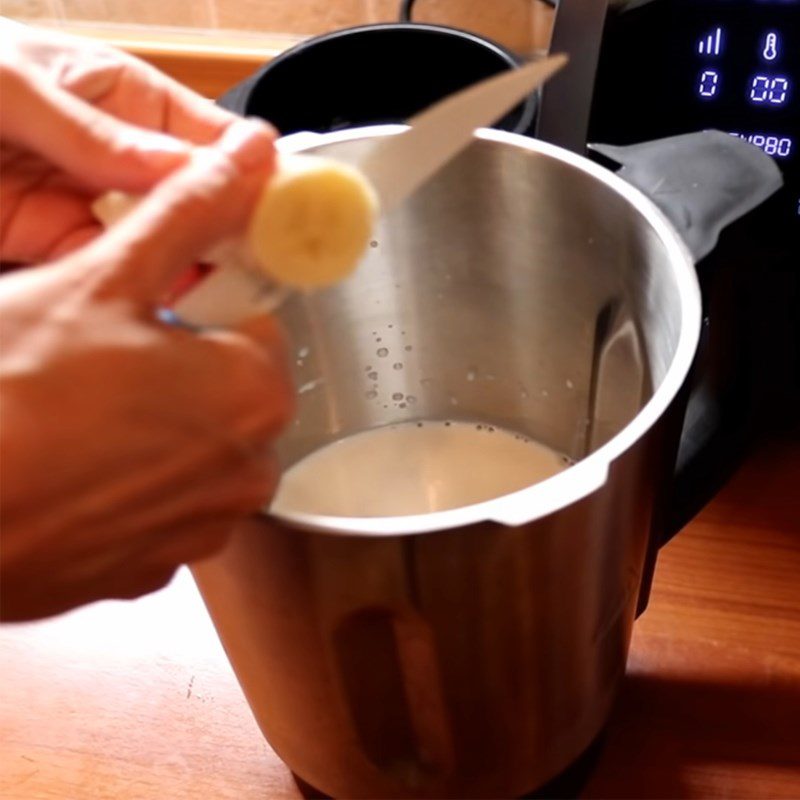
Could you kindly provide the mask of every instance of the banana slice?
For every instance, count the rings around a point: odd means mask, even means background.
[[[296,154],[280,154],[276,171],[267,182],[255,208],[243,241],[216,248],[208,254],[208,260],[221,266],[241,267],[254,262],[263,273],[277,283],[296,288],[325,287],[346,277],[356,268],[370,241],[378,213],[378,198],[365,176],[356,168],[330,158]],[[142,199],[113,190],[95,201],[92,212],[107,227],[127,214]]]
[[[318,156],[284,154],[280,156],[277,173],[267,183],[254,211],[247,233],[249,247],[264,271],[277,282],[294,287],[307,288],[329,285],[346,277],[356,268],[370,241],[378,212],[378,201],[374,190],[360,171],[344,163]]]

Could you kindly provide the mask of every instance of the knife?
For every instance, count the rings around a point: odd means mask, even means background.
[[[566,55],[558,54],[491,77],[447,97],[410,119],[408,130],[380,139],[357,164],[374,188],[379,199],[381,214],[389,213],[400,205],[430,178],[469,144],[476,129],[492,124],[564,66],[567,61]],[[178,300],[171,310],[181,322],[194,326],[229,326],[260,313],[269,313],[279,306],[290,290],[276,285],[260,272],[247,267],[235,245],[222,245],[215,253],[215,262],[221,266]]]

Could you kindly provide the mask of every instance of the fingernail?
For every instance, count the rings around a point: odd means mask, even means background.
[[[242,119],[235,122],[227,128],[216,145],[231,157],[241,169],[255,169],[265,167],[270,161],[274,152],[274,130],[268,125],[260,120],[250,119]]]

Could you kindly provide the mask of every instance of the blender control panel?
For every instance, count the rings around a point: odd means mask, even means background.
[[[800,237],[800,0],[648,0],[619,6],[608,15],[602,41],[589,128],[588,141],[625,144],[705,129],[718,129],[748,141],[773,157],[782,169],[786,185],[770,202],[763,219],[780,239]]]

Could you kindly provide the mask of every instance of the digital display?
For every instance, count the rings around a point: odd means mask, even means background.
[[[800,30],[775,14],[761,15],[742,14],[741,6],[718,3],[705,3],[701,10],[695,5],[695,19],[687,19],[683,64],[694,63],[688,91],[705,108],[701,115],[707,126],[722,128],[757,146],[776,159],[791,159],[796,153],[795,141],[798,134],[796,85],[800,77]]]
[[[794,24],[790,24],[785,13],[776,12],[776,3],[733,4],[707,2],[695,5],[693,18],[686,19],[682,63],[689,67],[685,72],[688,85],[684,85],[685,96],[693,97],[698,106],[695,115],[707,127],[722,129],[758,147],[783,167],[791,183],[791,174],[798,175],[797,141],[800,136],[797,83],[800,79],[800,27],[797,23],[798,13],[794,13]],[[798,192],[795,211],[800,213],[800,194]]]
[[[770,204],[776,224],[791,227],[795,237],[800,220],[800,0],[653,0],[643,3],[620,3],[607,20],[598,67],[588,141],[627,144],[709,129],[721,130],[749,142],[774,159],[784,175],[785,187]]]
[[[785,106],[789,101],[792,81],[787,75],[773,72],[767,69],[783,60],[784,46],[784,38],[780,32],[775,30],[768,30],[759,35],[757,49],[761,60],[766,63],[767,67],[756,72],[745,82],[744,91],[752,104],[768,108]],[[726,38],[723,26],[717,26],[711,32],[701,34],[697,43],[697,52],[701,59],[712,63],[701,66],[696,89],[699,97],[705,99],[719,97],[722,70],[713,63],[724,55]]]

